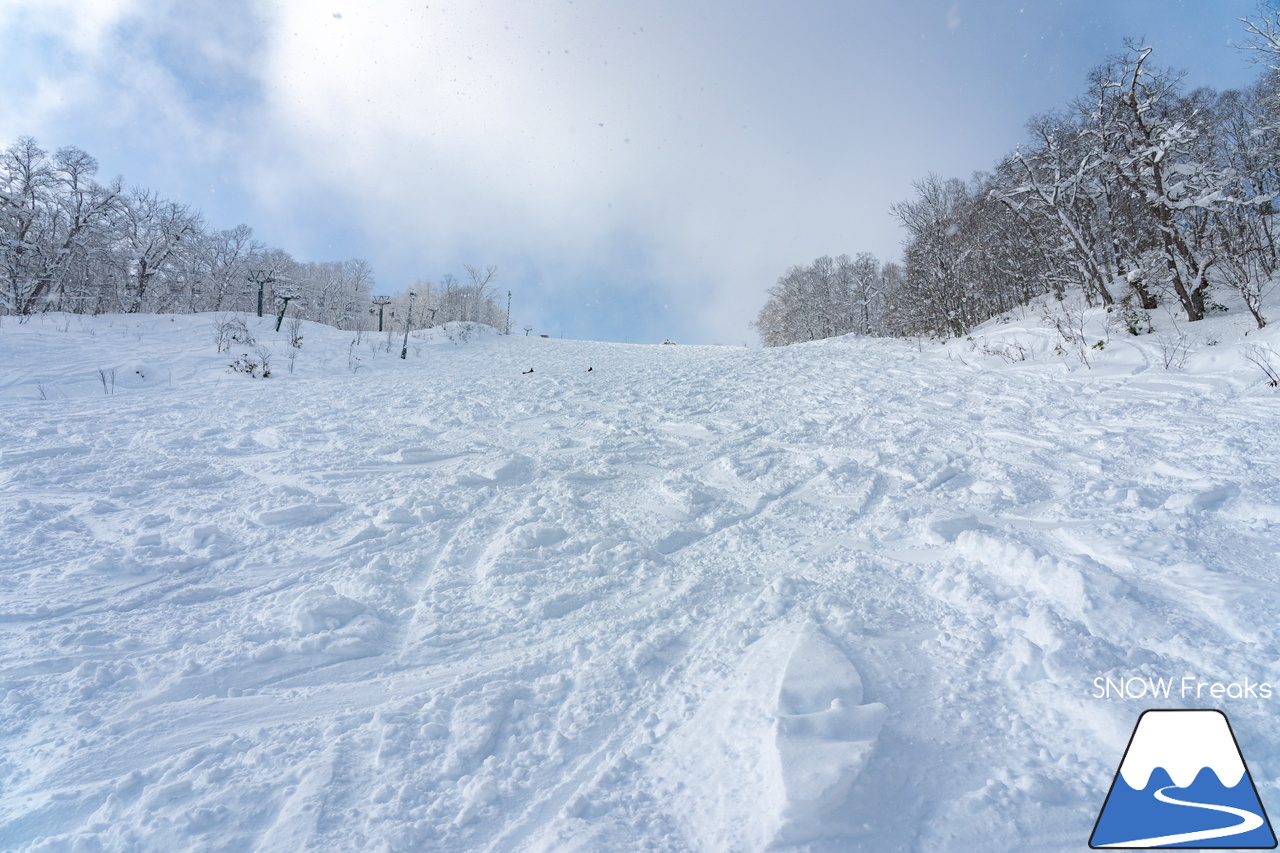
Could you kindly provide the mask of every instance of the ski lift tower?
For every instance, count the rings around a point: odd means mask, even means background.
[[[408,310],[408,315],[406,319],[404,340],[400,357],[403,360],[407,358],[407,346],[409,334],[411,327],[413,300],[416,298],[416,290],[410,290],[409,295],[410,296]]]
[[[388,296],[373,296],[372,301],[373,305],[377,307],[378,311],[379,325],[378,331],[381,333],[383,330],[383,318],[385,306],[392,302],[392,298]]]
[[[281,288],[276,294],[276,298],[281,304],[280,312],[277,317],[277,322],[275,328],[275,332],[279,331],[290,301],[295,301],[300,305],[306,305],[306,303],[301,297],[301,293],[299,289],[295,287]]]
[[[247,277],[250,282],[258,284],[257,305],[257,315],[260,319],[263,315],[264,299],[264,288],[265,284],[274,282],[273,270],[253,270]]]

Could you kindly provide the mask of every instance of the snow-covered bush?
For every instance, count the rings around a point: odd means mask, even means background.
[[[215,317],[214,331],[218,352],[228,352],[234,345],[252,346],[257,342],[247,327],[245,315],[239,314],[220,314]]]
[[[255,348],[255,356],[246,353],[235,359],[229,366],[232,371],[245,374],[255,378],[267,378],[271,377],[270,360],[270,351],[258,344]]]

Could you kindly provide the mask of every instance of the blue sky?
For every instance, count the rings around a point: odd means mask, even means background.
[[[787,267],[829,253],[871,251],[883,260],[899,256],[902,234],[888,212],[928,172],[961,178],[988,167],[1020,141],[1030,115],[1062,107],[1082,90],[1086,73],[1131,36],[1154,45],[1159,64],[1186,70],[1188,86],[1239,87],[1259,74],[1234,47],[1254,0],[1084,0],[1058,3],[957,0],[734,2],[727,0],[394,0],[0,0],[0,53],[6,60],[0,95],[0,145],[31,134],[49,149],[75,144],[97,157],[104,173],[193,205],[217,228],[247,222],[260,239],[306,261],[361,257],[373,264],[380,292],[394,292],[473,264],[498,266],[500,288],[513,291],[513,322],[556,336],[635,342],[755,343],[750,327],[768,288]]]

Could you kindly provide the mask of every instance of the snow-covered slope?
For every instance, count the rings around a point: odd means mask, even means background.
[[[0,328],[0,848],[19,850],[602,850],[1021,851],[1083,849],[1138,714],[1147,707],[1219,707],[1228,713],[1264,802],[1279,812],[1280,734],[1273,723],[1280,693],[1245,695],[1241,683],[1279,684],[1280,396],[1241,355],[1241,346],[1278,339],[1215,319],[1182,369],[1165,370],[1155,336],[1121,338],[1091,353],[1094,369],[1034,346],[1039,327],[1006,323],[944,346],[848,338],[775,350],[613,345],[463,332],[415,337],[403,362],[398,341],[307,326],[291,372],[285,335],[249,319],[274,373],[263,381],[226,369],[238,352],[216,352],[212,314],[192,317],[4,318]],[[1098,698],[1106,678],[1135,692],[1145,678],[1202,681],[1201,696]],[[995,338],[1021,341],[1030,361],[993,352]]]

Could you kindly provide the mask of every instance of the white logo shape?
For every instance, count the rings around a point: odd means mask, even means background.
[[[1090,848],[1161,848],[1184,847],[1247,849],[1273,849],[1277,842],[1225,714],[1216,710],[1150,710],[1141,715],[1094,828]]]

